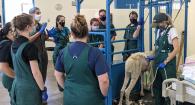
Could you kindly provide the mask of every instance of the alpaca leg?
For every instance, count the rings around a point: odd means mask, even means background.
[[[136,75],[136,74],[131,74],[131,75],[134,75],[134,76],[130,76],[135,78],[131,78],[131,81],[129,87],[125,90],[125,97],[126,97],[126,105],[130,105],[132,102],[129,101],[129,96],[133,88],[133,89],[139,77],[139,75]],[[136,75],[136,76],[135,76]]]
[[[125,71],[125,76],[124,81],[120,94],[120,100],[118,105],[122,105],[123,99],[124,93],[125,95],[125,90],[127,86],[130,76],[130,73],[126,72]]]
[[[145,95],[144,92],[144,74],[142,72],[141,77],[141,89],[140,96],[144,96]]]

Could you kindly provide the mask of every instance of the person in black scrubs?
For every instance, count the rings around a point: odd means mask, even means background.
[[[11,23],[9,22],[7,23],[6,23],[4,27],[0,30],[0,71],[2,71],[4,73],[2,79],[2,83],[3,85],[8,91],[10,93],[15,74],[13,70],[13,67],[11,55],[11,46],[12,42],[14,39],[13,31],[12,31],[11,27]]]
[[[44,81],[45,84],[47,73],[48,57],[46,48],[45,43],[45,41],[49,38],[45,31],[40,32],[39,29],[40,31],[41,27],[46,25],[47,27],[47,23],[40,24],[41,16],[41,12],[39,8],[38,7],[34,7],[29,10],[29,14],[33,16],[34,17],[35,25],[35,29],[30,33],[31,37],[30,36],[30,41],[34,43],[38,49],[38,51],[39,65]]]
[[[99,16],[100,24],[99,28],[102,29],[106,29],[106,10],[102,9],[100,10],[99,11]],[[117,36],[116,31],[112,30],[110,33],[111,39],[111,41],[114,41],[116,38],[116,34]],[[115,26],[113,24],[113,20],[112,16],[113,16],[111,13],[111,23],[110,27],[111,29],[115,29]],[[115,45],[111,44],[111,50],[112,54],[114,51],[114,46]],[[113,54],[112,56],[112,61],[113,59]]]
[[[13,63],[15,74],[15,78],[12,86],[11,93],[11,105],[42,105],[42,101],[43,102],[47,101],[48,96],[47,94],[47,90],[44,85],[44,81],[42,76],[38,65],[39,61],[38,56],[38,49],[34,44],[30,42],[30,34],[33,30],[34,26],[34,21],[32,16],[27,14],[22,14],[17,16],[12,20],[14,31],[16,33],[16,37],[12,44],[11,51]],[[39,31],[40,33],[44,31],[46,27],[47,26],[42,26],[40,30]]]
[[[83,15],[76,15],[71,24],[71,34],[75,41],[66,47],[60,52],[56,63],[55,69],[55,76],[59,84],[63,89],[64,87],[64,105],[105,105],[104,98],[107,95],[109,84],[108,72],[109,68],[102,53],[98,48],[90,46],[87,44],[88,34],[88,28],[86,20]]]

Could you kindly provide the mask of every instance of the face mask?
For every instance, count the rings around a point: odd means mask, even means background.
[[[90,28],[94,31],[98,30],[99,28],[99,26],[93,26]]]
[[[39,22],[41,19],[41,15],[36,15],[35,13],[34,19]]]
[[[159,29],[163,31],[164,30],[167,28],[163,26],[159,26]]]
[[[105,21],[106,20],[106,16],[101,16],[100,19],[101,21]]]
[[[130,22],[134,24],[138,23],[137,22],[137,19],[130,19]]]
[[[63,28],[65,26],[65,22],[59,22],[59,23]]]

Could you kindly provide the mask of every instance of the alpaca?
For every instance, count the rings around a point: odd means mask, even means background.
[[[120,97],[119,105],[122,105],[123,98],[124,94],[126,98],[126,105],[130,105],[132,102],[133,101],[129,101],[129,96],[136,83],[140,76],[141,74],[141,90],[140,95],[143,96],[144,96],[144,92],[142,91],[144,91],[143,87],[144,83],[143,84],[144,80],[144,72],[145,72],[151,69],[151,63],[146,59],[147,55],[147,53],[137,52],[139,53],[135,53],[130,56],[127,60],[125,64],[125,76],[123,85],[121,90]],[[130,77],[131,79],[129,86],[127,88],[128,81]]]

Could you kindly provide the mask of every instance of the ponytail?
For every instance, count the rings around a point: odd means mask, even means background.
[[[6,23],[4,27],[0,30],[0,41],[7,39],[7,37],[6,37],[8,34],[10,30],[11,32],[11,23],[9,22],[7,23]]]

